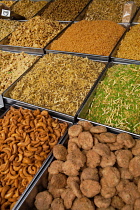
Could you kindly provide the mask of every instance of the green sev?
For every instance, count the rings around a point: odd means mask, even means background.
[[[97,88],[95,96],[93,99],[91,106],[87,115],[86,119],[90,120],[107,125],[124,130],[135,133],[140,134],[140,65],[133,65],[135,64],[127,65],[122,65],[118,64],[108,69],[107,74],[103,81],[102,80]]]

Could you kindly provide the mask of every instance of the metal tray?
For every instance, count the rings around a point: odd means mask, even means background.
[[[32,109],[30,110],[40,109],[41,111],[46,110],[48,111],[51,116],[52,117],[59,120],[61,122],[66,122],[68,123],[68,127],[65,132],[63,136],[59,138],[58,144],[62,144],[60,143],[64,141],[63,140],[67,134],[67,130],[72,124],[67,117],[68,116],[65,116],[59,115],[59,113],[51,111],[51,113],[48,109],[44,109],[36,106],[30,105],[26,106],[26,104],[22,105],[18,105],[15,104],[11,105],[15,108],[19,108],[22,107],[26,109]],[[52,156],[52,151],[51,151],[48,156],[46,160],[45,160],[40,168],[33,178],[32,180],[26,188],[15,205],[13,208],[13,210],[17,210],[18,208],[18,206],[21,201],[25,196],[28,191],[35,181],[46,165],[49,161]],[[0,111],[0,118],[2,118],[9,109],[9,106],[10,108],[11,104],[5,104],[5,107],[1,110]]]
[[[50,158],[50,159],[46,164],[34,182],[30,187],[27,192],[23,198],[24,199],[20,199],[20,201],[16,207],[17,207],[16,209],[14,208],[13,210],[36,210],[35,206],[34,205],[35,198],[37,194],[38,193],[45,190],[47,187],[47,180],[48,168],[50,165],[55,159],[53,155]],[[103,125],[103,126],[107,127],[107,131],[112,133],[117,134],[124,132],[132,135],[132,137],[136,139],[140,138],[140,136],[133,134],[130,133],[122,130],[113,128],[108,126]],[[61,142],[62,145],[67,146],[68,139],[68,135],[66,135],[64,139]],[[80,120],[84,120],[84,121],[91,122],[94,126],[98,125],[102,125],[100,124],[90,121],[82,119],[83,118],[77,118],[77,122]],[[74,123],[75,125],[76,123],[76,122]]]
[[[124,65],[122,64],[127,65],[128,65],[128,63],[110,62],[106,65],[106,68],[105,68],[100,76],[93,87],[92,86],[92,90],[89,93],[88,97],[84,99],[86,100],[84,102],[81,106],[77,112],[75,116],[75,119],[83,119],[87,121],[89,120],[86,120],[86,116],[90,107],[94,97],[96,93],[96,90],[100,82],[105,78],[108,68],[112,67],[114,65],[119,64]],[[121,132],[126,132],[132,135],[134,135],[140,138],[140,135],[135,133],[133,133],[126,131],[120,129],[115,127],[116,128],[114,128],[110,126],[105,125],[108,128],[112,128],[116,130],[123,131]],[[102,124],[98,122],[99,123],[94,122],[96,124],[102,125],[104,124]],[[94,121],[90,121],[92,122]]]
[[[24,101],[20,101],[10,98],[9,96],[9,92],[11,92],[16,85],[18,81],[20,81],[24,75],[26,75],[33,67],[36,63],[35,63],[28,69],[27,70],[27,71],[22,74],[16,81],[3,92],[3,95],[2,93],[4,103],[14,104],[12,103],[21,104],[29,104],[27,103],[22,102]],[[97,79],[96,78],[95,85],[93,82],[93,85],[89,92],[88,92],[86,97],[82,102],[81,100],[81,104],[79,108],[81,110],[88,98],[92,91],[96,85],[97,82],[98,84],[98,81],[104,72],[106,68],[104,69],[103,67],[103,70]],[[69,121],[73,122],[75,117],[78,115],[74,116],[73,116],[65,114],[63,115],[66,115],[69,120]],[[98,62],[102,62],[106,64],[107,64],[107,62],[101,61]],[[84,57],[83,53],[82,55],[80,55],[78,56]],[[71,55],[77,56],[77,54],[73,54]],[[92,59],[90,59],[96,61],[98,60]],[[59,114],[64,114],[62,113],[58,112],[60,113]],[[45,52],[48,53],[50,52]]]
[[[54,52],[58,53],[62,53],[75,55],[85,57],[89,57],[87,58],[92,59],[98,61],[102,61],[106,62],[110,61],[110,55],[106,56],[91,54],[80,53],[74,52],[63,51],[55,50],[49,50],[49,48],[51,44],[53,41],[58,39],[64,32],[65,31],[61,31],[55,38],[51,40],[51,42],[46,45],[45,50],[46,54],[47,52],[51,53],[53,52],[54,54]],[[129,28],[129,23],[119,23],[119,25],[121,25],[125,28],[126,28],[127,31],[128,26]],[[77,22],[79,21],[73,21],[68,27],[72,24]],[[122,35],[118,42],[117,43],[119,42],[123,35]],[[66,27],[65,30],[67,29]]]
[[[124,64],[124,63],[127,64],[135,64],[140,65],[140,60],[136,60],[130,59],[119,58],[115,57],[117,53],[117,49],[118,50],[122,40],[124,39],[126,34],[130,29],[130,27],[134,27],[132,26],[136,25],[140,23],[131,23],[128,27],[126,31],[125,32],[116,45],[112,51],[109,57],[110,57],[110,61],[114,62],[118,62]]]
[[[72,23],[72,21],[59,21],[60,23],[65,24],[66,24],[66,27],[61,31],[53,38],[52,39],[52,40],[48,42],[49,43],[47,44],[42,48],[36,48],[30,47],[16,46],[8,45],[10,38],[12,33],[11,33],[0,41],[0,50],[2,50],[12,52],[23,52],[36,55],[42,55],[44,54],[44,50],[48,44],[52,41],[56,38],[55,37],[65,30],[66,30],[66,28],[70,26]],[[25,19],[24,21],[26,21]]]

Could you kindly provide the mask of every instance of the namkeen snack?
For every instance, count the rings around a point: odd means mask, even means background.
[[[53,148],[53,154],[55,158],[47,169],[48,176],[42,176],[42,184],[47,182],[42,192],[39,191],[35,198],[34,205],[37,210],[51,209],[52,210],[60,209],[67,210],[65,209],[78,210],[106,210],[104,209],[111,210],[139,209],[140,203],[140,148],[139,139],[135,139],[127,133],[121,133],[117,134],[107,131],[106,126],[95,126],[86,121],[79,121],[78,124],[71,126],[68,130],[69,137],[67,146],[61,145],[55,145]]]
[[[0,40],[7,36],[8,35],[16,29],[21,23],[21,22],[14,20],[12,20],[0,19]]]
[[[9,45],[20,46],[28,47],[41,48],[45,47],[45,45],[59,33],[65,26],[65,25],[58,22],[59,21],[48,20],[50,19],[44,20],[46,19],[39,17],[41,16],[36,16],[18,27],[11,35]],[[21,35],[22,33],[22,37]]]
[[[30,19],[31,18],[40,10],[49,2],[45,1],[37,1],[25,0],[21,0],[19,1],[12,7],[12,11],[13,11],[18,14],[25,17],[26,19]]]
[[[11,1],[7,0],[8,1],[0,1],[0,3],[2,3],[8,6],[8,7],[13,6],[11,5],[15,3],[15,1]]]
[[[121,42],[118,50],[117,51],[116,57],[123,58],[127,59],[140,60],[140,32],[139,34],[140,28],[140,24],[134,26],[132,26],[128,32],[126,34],[124,38]]]
[[[75,17],[79,14],[89,1],[90,0],[64,0],[56,0],[52,2],[51,2],[49,6],[45,9],[42,15],[43,17],[53,19],[51,20],[56,20],[69,21],[74,20]]]
[[[23,73],[38,59],[38,56],[31,55],[24,53],[15,53],[0,51],[0,94],[9,86]]]
[[[58,39],[53,41],[49,48],[49,49],[54,50],[66,51],[73,52],[83,53],[101,55],[105,56],[109,56],[109,55],[113,49],[113,48],[125,30],[124,27],[112,21],[103,20],[95,21],[94,21],[83,20],[78,22],[71,25]]]
[[[16,202],[33,178],[34,176],[42,165],[44,161],[48,156],[53,147],[63,135],[67,127],[67,122],[61,122],[57,119],[52,118],[46,110],[40,111],[39,109],[33,110],[25,109],[21,108],[17,109],[13,107],[11,107],[4,117],[0,119],[0,146],[1,150],[0,157],[0,175],[1,179],[0,190],[0,210],[12,209]]]
[[[94,97],[88,112],[86,119],[88,119],[100,123],[132,132],[140,134],[140,66],[132,64],[130,65],[122,65],[118,64],[108,69],[106,76],[99,84],[96,90],[96,93]]]
[[[88,8],[86,12],[85,19],[88,20],[111,20],[119,23],[120,22],[122,21],[123,7],[126,2],[126,0],[119,0],[121,1],[115,0],[105,0],[107,1],[101,0],[95,0],[93,1],[92,1]]]
[[[82,57],[63,54],[48,54],[41,58],[37,63],[31,70],[31,71],[24,76],[9,93],[10,97],[19,100],[29,103],[37,105],[43,107],[74,116],[76,112],[94,83],[105,66],[105,64],[93,61],[86,58],[82,58]]]

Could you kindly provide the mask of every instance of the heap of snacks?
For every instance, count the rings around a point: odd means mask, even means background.
[[[4,3],[5,4],[9,7],[12,6],[13,3],[14,5],[15,1],[11,1],[7,0],[9,1],[0,1],[0,3]]]
[[[0,51],[0,87],[0,94],[7,88],[23,73],[33,64],[38,57],[39,56],[35,56],[23,53],[12,53],[8,52]]]
[[[120,22],[122,21],[123,7],[125,2],[126,4],[126,0],[109,0],[103,1],[105,0],[95,0],[93,1],[92,1],[87,10],[86,13],[85,19],[88,20],[111,20],[116,22]]]
[[[67,148],[62,145],[55,145],[53,149],[53,154],[56,159],[51,164],[48,169],[48,177],[47,188],[37,194],[34,204],[37,210],[42,210],[49,209],[54,210],[59,209],[66,210],[64,209],[79,210],[96,210],[94,209],[103,210],[107,209],[112,210],[118,209],[125,210],[138,210],[140,206],[140,139],[135,139],[130,135],[126,133],[114,134],[107,131],[106,127],[102,126],[94,126],[90,123],[85,121],[79,121],[77,125],[70,127],[68,131],[69,135],[68,147]]]
[[[45,47],[45,45],[59,33],[64,27],[64,25],[56,21],[48,20],[50,19],[46,20],[45,19],[40,17],[41,16],[36,16],[18,27],[11,35],[10,42],[9,44],[15,46],[21,46],[28,47],[41,48]],[[22,33],[22,37],[21,35]]]
[[[132,26],[130,30],[130,31],[127,32],[124,38],[121,42],[121,43],[117,52],[117,55],[116,56],[120,58],[131,59],[136,60],[140,60],[140,52],[139,54],[140,50],[139,51],[140,47],[140,32],[139,34],[140,28],[140,24],[134,26]]]
[[[8,35],[16,29],[16,27],[20,25],[21,23],[21,22],[13,20],[0,19],[0,40],[7,36]]]
[[[74,116],[77,110],[97,78],[103,69],[105,64],[93,61],[86,58],[75,56],[63,54],[48,54],[39,60],[39,61],[28,74],[27,74],[18,82],[14,88],[10,93],[10,97],[19,100],[39,106],[43,107],[64,113]]]
[[[83,20],[73,24],[62,34],[58,40],[53,41],[50,47],[51,50],[57,50],[73,52],[85,53],[92,54],[108,56],[111,52],[114,46],[117,42],[125,30],[122,26],[112,21],[101,20],[97,21],[91,21]]]
[[[0,175],[1,179],[0,190],[1,195],[0,198],[0,210],[8,209],[12,209],[18,199],[32,179],[37,172],[41,166],[44,160],[45,160],[55,144],[57,144],[59,139],[64,133],[67,127],[67,123],[63,122],[59,122],[58,120],[51,117],[46,110],[42,111],[38,110],[34,110],[34,111],[26,109],[16,109],[12,107],[11,108],[1,120],[0,118],[0,144],[1,148],[0,159]]]
[[[140,66],[131,64],[132,65],[116,65],[108,69],[106,77],[101,82],[97,88],[96,93],[86,118],[87,119],[107,125],[125,130],[136,133],[140,134],[140,78]]]
[[[47,4],[47,1],[37,1],[25,0],[21,0],[15,4],[12,9],[12,11],[13,11],[18,14],[25,17],[26,19],[30,19],[31,18],[40,10]]]
[[[53,19],[51,20],[56,20],[69,21],[74,20],[74,19],[78,14],[86,5],[89,1],[90,0],[55,0],[55,1],[51,3],[43,13],[43,17]]]

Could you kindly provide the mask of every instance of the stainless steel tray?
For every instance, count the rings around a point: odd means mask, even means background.
[[[98,61],[102,61],[106,62],[110,61],[110,55],[106,56],[104,56],[92,54],[79,53],[73,52],[64,51],[54,50],[49,50],[49,48],[51,44],[53,41],[58,39],[64,32],[65,31],[63,31],[59,33],[55,38],[50,41],[51,42],[47,44],[45,48],[45,52],[48,53],[53,53],[51,52],[56,53],[54,52],[58,53],[62,53],[74,55],[85,57],[89,57],[87,58],[92,59]],[[129,28],[129,23],[119,23],[119,25],[122,25],[127,31],[128,26]],[[73,21],[69,26],[74,23],[79,21]],[[120,41],[121,37],[118,42],[117,43]],[[65,30],[67,29],[66,27]],[[121,38],[122,36],[123,36],[122,34]]]
[[[22,199],[17,203],[19,205],[16,205],[16,209],[14,208],[13,210],[36,210],[35,206],[34,205],[35,198],[37,194],[38,193],[45,190],[47,187],[47,181],[45,182],[48,172],[48,168],[50,165],[55,159],[53,155],[50,158],[50,159],[46,164],[32,185],[28,190]],[[103,125],[106,127],[107,127],[107,131],[116,134],[118,134],[123,132],[131,134],[133,138],[137,139],[140,138],[140,136],[135,135],[125,131],[118,129],[117,129]],[[61,142],[61,144],[67,146],[68,136],[67,134],[64,139]],[[91,121],[86,120],[87,122],[91,122],[94,126],[98,125],[102,125],[101,124],[95,123]],[[82,120],[86,121],[85,120],[81,118],[78,118],[77,121]],[[76,124],[76,123],[77,122],[73,123]]]
[[[4,91],[2,95],[3,97],[4,103],[14,104],[13,103],[19,104],[23,104],[25,102],[21,101],[20,101],[10,98],[9,93],[10,92],[11,92],[16,85],[18,81],[20,81],[24,75],[25,75],[31,70],[36,63],[35,62],[32,66],[32,67],[31,67],[25,72],[10,86]],[[94,88],[94,86],[96,86],[96,84],[102,75],[105,70],[103,69],[101,73],[95,82],[95,84],[93,82],[93,85],[91,89],[87,94],[86,98],[82,101],[81,100],[81,104],[78,110],[82,108],[87,100],[90,94]],[[69,120],[69,121],[73,122],[73,121],[77,115],[75,116],[70,116],[72,115],[63,114],[66,115]],[[107,64],[107,62],[101,61],[98,62],[102,62],[106,64]],[[80,55],[78,56],[84,57],[83,53],[82,55]],[[98,60],[92,59],[90,59],[96,61]],[[62,114],[64,113],[60,113],[58,114]],[[77,54],[74,55],[77,56]],[[46,53],[48,53],[47,51]]]
[[[83,104],[81,106],[77,112],[75,116],[75,119],[85,119],[87,122],[86,117],[86,116],[90,107],[94,97],[96,93],[96,90],[100,82],[105,78],[108,68],[112,67],[114,65],[119,64],[124,65],[122,64],[126,65],[130,64],[126,62],[126,63],[119,62],[115,61],[117,62],[109,62],[106,66],[106,68],[105,68],[100,76],[93,87],[92,88],[87,98],[85,98],[85,100]],[[134,135],[140,138],[140,135],[138,134],[126,131],[124,132],[126,132],[132,135]],[[122,130],[118,128],[114,128],[110,126],[105,125],[108,128],[112,128],[116,130],[122,131],[122,132],[125,130]],[[104,125],[102,124],[98,122],[94,122],[95,124]],[[94,121],[90,121],[92,122]]]
[[[63,136],[59,138],[58,144],[62,144],[60,143],[63,142],[63,140],[67,134],[67,130],[72,124],[67,117],[68,116],[60,115],[59,114],[59,113],[51,111],[51,113],[49,110],[41,108],[36,106],[31,105],[27,104],[29,105],[24,104],[20,105],[13,104],[12,106],[17,109],[21,107],[26,109],[37,110],[35,109],[40,109],[41,111],[46,110],[48,111],[51,116],[52,117],[59,120],[59,122],[66,122],[68,125],[68,127],[65,132]],[[17,202],[13,208],[13,209],[17,210],[19,208],[17,207],[21,201],[25,196],[28,191],[28,190],[33,184],[37,178],[38,176],[44,168],[49,161],[52,155],[52,151],[51,151],[46,159],[43,163],[42,165],[31,181],[22,194]],[[7,103],[6,105],[5,103],[5,107],[1,110],[0,111],[0,118],[2,118],[9,109],[9,107],[12,105]]]
[[[66,30],[66,28],[70,26],[73,23],[70,21],[59,21],[60,23],[65,24],[66,24],[66,27],[61,31],[53,38],[52,39],[52,40],[48,42],[48,44],[47,44],[42,48],[25,47],[21,46],[16,46],[8,45],[10,38],[12,33],[11,33],[0,41],[0,50],[2,50],[12,52],[23,52],[36,55],[42,55],[44,54],[44,50],[46,46],[52,41],[56,38],[55,37],[65,30]]]
[[[124,64],[122,63],[129,64],[135,64],[140,65],[140,60],[136,60],[130,59],[119,58],[115,57],[117,52],[117,50],[118,50],[122,40],[124,39],[126,34],[130,29],[130,27],[134,27],[132,26],[136,25],[140,23],[131,23],[127,28],[127,29],[121,38],[112,51],[109,57],[110,57],[110,61],[115,62],[121,63]]]

